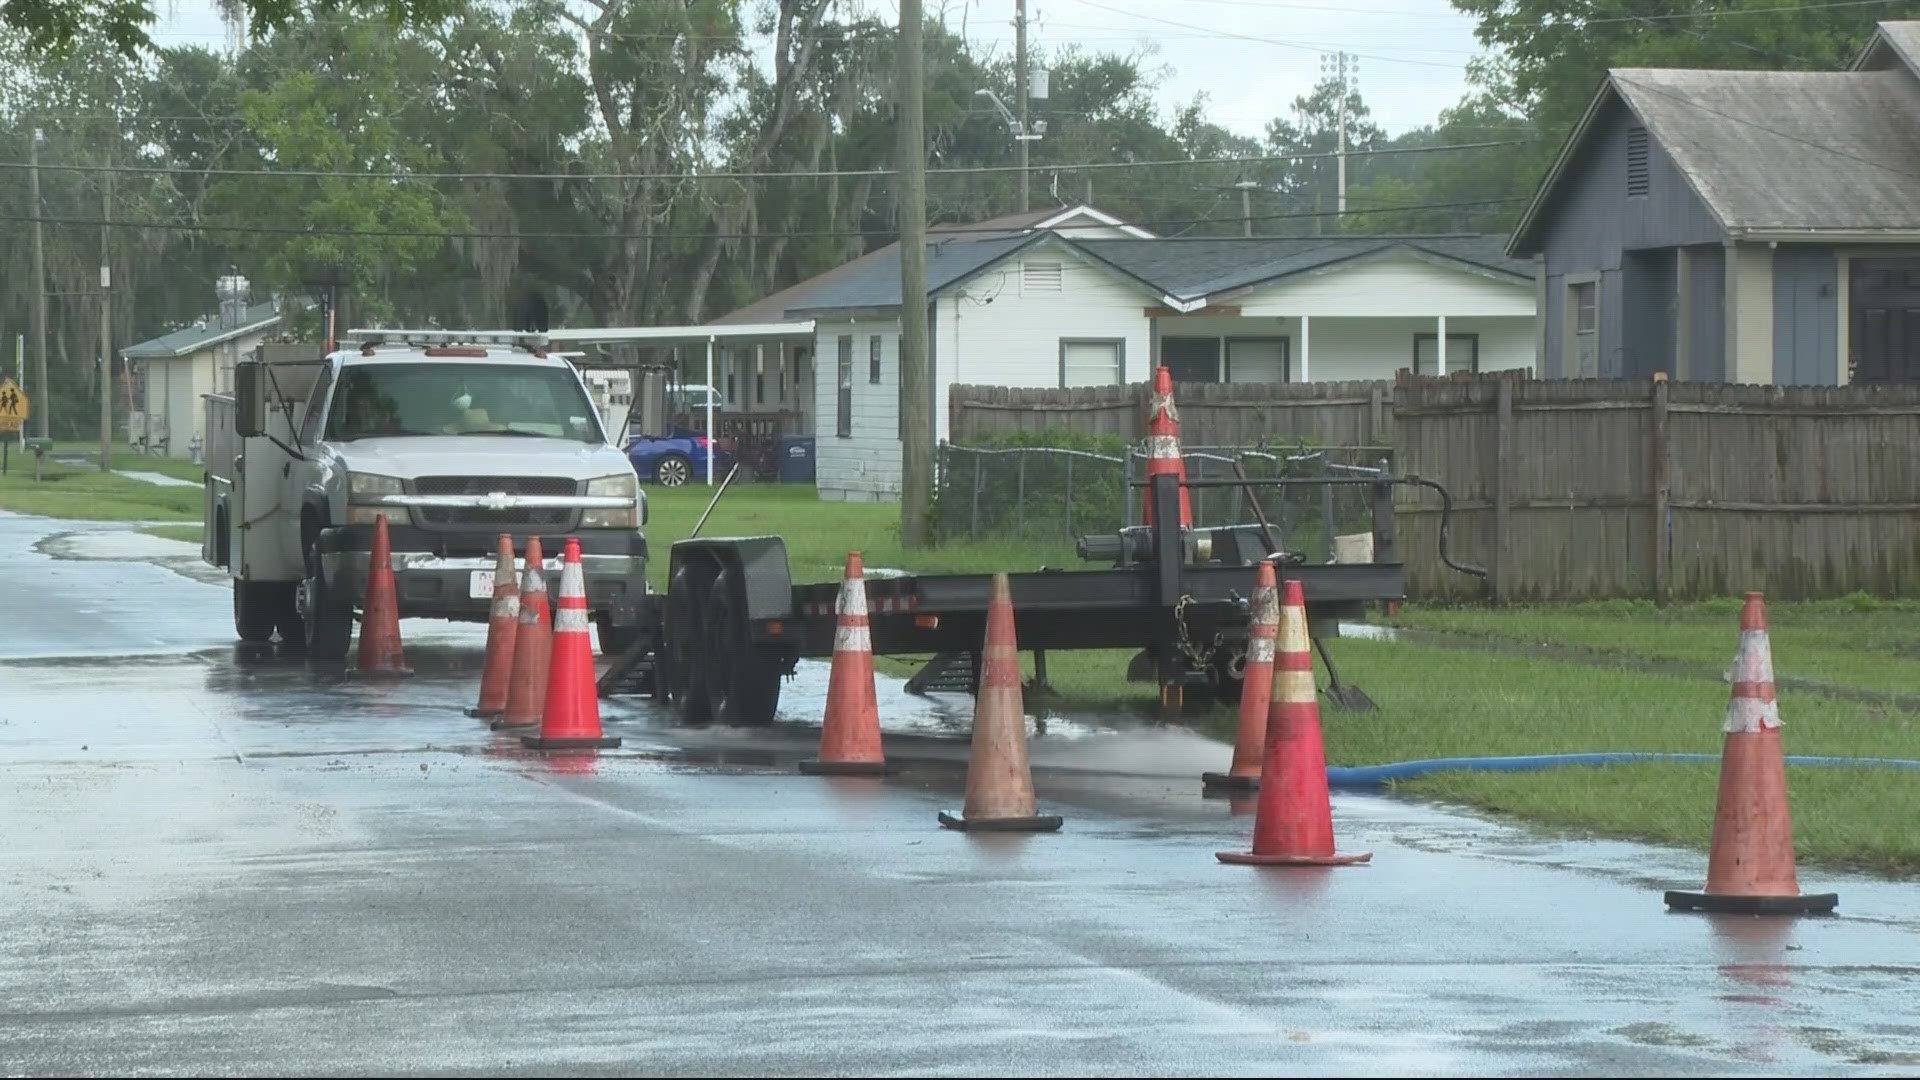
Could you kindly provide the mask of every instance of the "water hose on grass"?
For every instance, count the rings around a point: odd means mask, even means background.
[[[1717,763],[1722,755],[1705,753],[1603,752],[1542,755],[1432,759],[1353,767],[1327,767],[1328,786],[1352,789],[1382,788],[1395,781],[1411,780],[1437,773],[1452,771],[1487,772],[1526,772],[1568,767],[1590,767],[1640,762],[1689,763]],[[1800,766],[1879,767],[1906,770],[1920,770],[1920,760],[1821,756],[1787,756],[1786,764]]]

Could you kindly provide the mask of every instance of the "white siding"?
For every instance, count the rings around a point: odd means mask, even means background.
[[[1437,320],[1429,318],[1312,318],[1311,323],[1310,381],[1392,379],[1398,370],[1413,368],[1414,335],[1436,333]],[[1478,335],[1480,371],[1531,367],[1534,360],[1532,318],[1447,318],[1449,339],[1466,334]],[[1463,370],[1471,358],[1458,354],[1457,343],[1450,340],[1448,371]],[[1294,356],[1294,376],[1299,375],[1299,355]],[[1290,320],[1294,327],[1297,344],[1297,320]]]
[[[1044,243],[1023,256],[1041,262],[1063,264],[1061,291],[1034,293],[1022,289],[1022,258],[1011,259],[939,298],[934,322],[935,388],[934,416],[937,440],[949,437],[948,388],[955,383],[1029,387],[1061,386],[1060,349],[1061,339],[1121,339],[1124,344],[1124,382],[1143,381],[1149,372],[1150,322],[1144,310],[1159,301],[1145,289],[1086,263],[1058,246]]]
[[[1502,282],[1478,273],[1438,266],[1413,258],[1395,258],[1334,267],[1288,279],[1241,298],[1219,301],[1239,305],[1244,316],[1372,316],[1376,315],[1465,317],[1470,316],[1533,316],[1535,304],[1534,284]]]
[[[828,501],[877,502],[898,500],[901,476],[898,406],[899,372],[898,350],[899,322],[891,319],[818,323],[814,356],[814,430],[816,438],[816,487],[821,498]],[[838,436],[838,339],[843,335],[853,336],[851,436]],[[881,382],[870,382],[870,338],[876,334],[881,338]]]

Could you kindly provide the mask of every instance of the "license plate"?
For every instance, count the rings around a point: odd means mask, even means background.
[[[489,599],[493,598],[494,578],[495,572],[491,569],[471,571],[469,596],[474,599]]]

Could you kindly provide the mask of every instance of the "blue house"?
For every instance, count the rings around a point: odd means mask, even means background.
[[[1884,22],[1848,72],[1615,69],[1590,103],[1509,241],[1508,255],[1535,260],[1538,372],[1547,377],[1624,377],[1663,372],[1676,379],[1795,385],[1920,382],[1920,22]]]

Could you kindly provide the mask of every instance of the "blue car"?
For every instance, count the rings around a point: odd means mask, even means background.
[[[664,436],[637,436],[629,444],[627,452],[638,476],[665,487],[682,486],[694,480],[705,481],[709,479],[707,471],[709,439],[704,434],[686,429],[677,429]],[[716,442],[712,447],[713,479],[723,478],[733,466],[733,456],[724,445]]]

